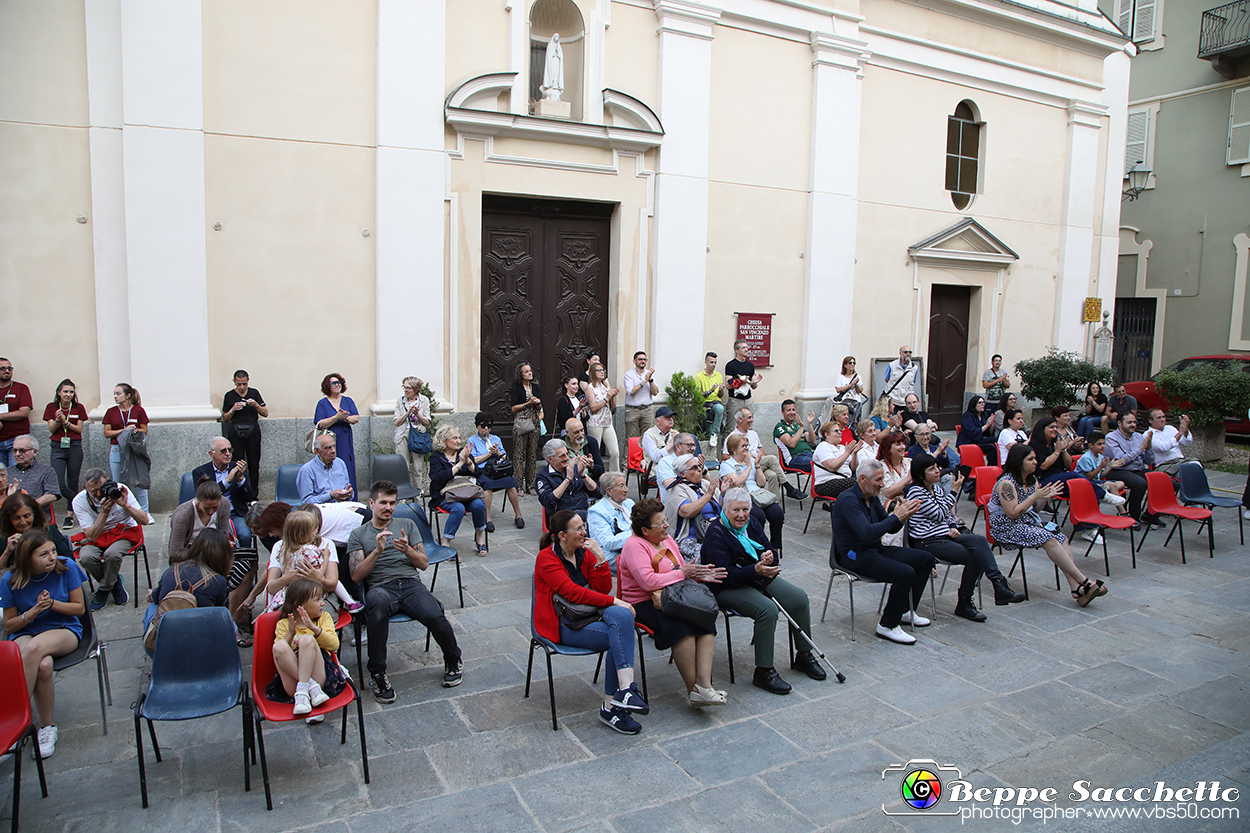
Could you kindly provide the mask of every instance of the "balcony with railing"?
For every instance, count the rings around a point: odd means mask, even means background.
[[[1250,0],[1238,0],[1203,12],[1200,33],[1198,59],[1211,61],[1216,70],[1227,77],[1242,74],[1239,70],[1246,69],[1246,62],[1242,60],[1250,55]]]

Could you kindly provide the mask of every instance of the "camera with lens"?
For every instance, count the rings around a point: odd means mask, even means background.
[[[113,480],[107,480],[102,484],[100,494],[102,499],[118,501],[123,498],[124,492],[121,486]]]

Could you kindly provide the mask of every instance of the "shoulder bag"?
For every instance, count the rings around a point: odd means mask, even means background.
[[[466,476],[460,476],[452,479],[442,491],[443,499],[467,504],[484,497],[484,491],[473,478]]]
[[[411,453],[420,454],[429,454],[432,450],[432,439],[427,431],[420,431],[414,426],[410,425],[408,433],[408,448]]]
[[[315,442],[317,438],[323,435],[331,434],[332,430],[319,428],[315,425],[306,432],[305,441],[305,448],[308,453],[315,453]]]
[[[602,619],[603,608],[594,605],[572,602],[557,593],[553,593],[552,602],[562,624],[572,630],[579,630],[591,623]]]

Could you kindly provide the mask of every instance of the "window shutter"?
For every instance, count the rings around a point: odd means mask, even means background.
[[[1147,42],[1155,39],[1155,14],[1156,0],[1135,0],[1136,11],[1134,15],[1132,38],[1134,42]]]
[[[1127,138],[1124,165],[1124,174],[1140,161],[1146,161],[1146,142],[1149,117],[1148,110],[1128,112]]]
[[[1250,164],[1250,87],[1233,90],[1229,135],[1227,164],[1231,165]]]
[[[1118,25],[1125,35],[1132,38],[1132,13],[1134,0],[1119,0],[1120,6],[1118,16]]]

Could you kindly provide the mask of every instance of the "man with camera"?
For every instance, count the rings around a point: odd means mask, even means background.
[[[111,480],[107,472],[99,468],[93,468],[84,473],[85,488],[73,499],[72,508],[83,533],[72,538],[83,542],[79,552],[79,564],[97,582],[97,590],[90,604],[91,611],[103,609],[111,596],[114,604],[123,605],[129,600],[120,571],[123,558],[132,547],[143,541],[141,526],[149,523],[149,516],[142,509],[129,489]]]

